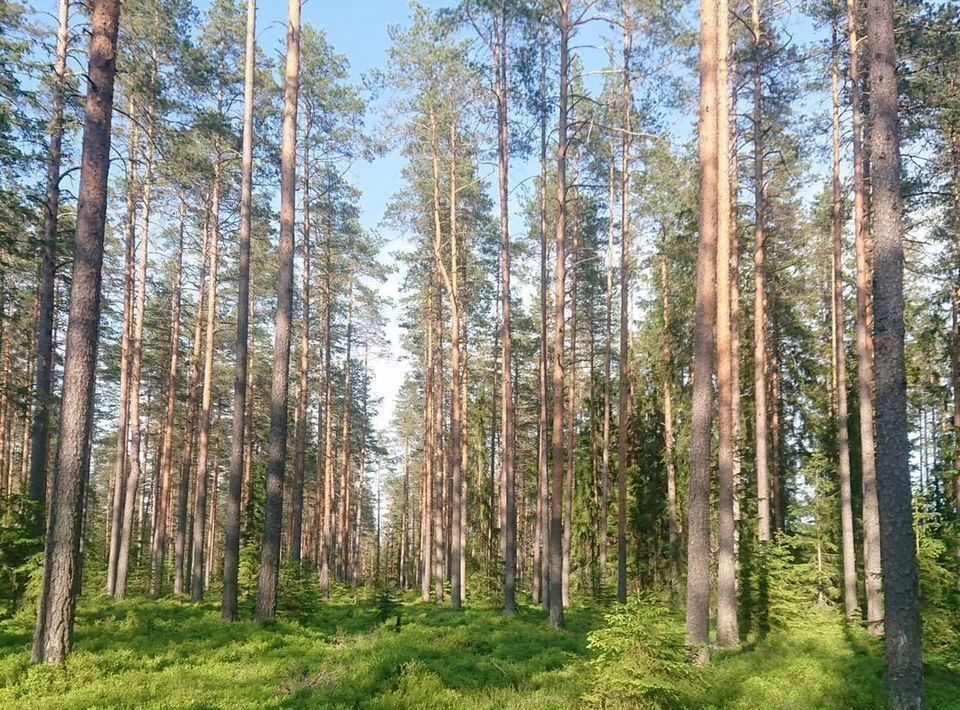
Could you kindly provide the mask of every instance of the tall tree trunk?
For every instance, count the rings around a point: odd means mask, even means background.
[[[135,254],[136,194],[139,136],[139,124],[131,118],[129,129],[128,162],[126,197],[124,279],[123,332],[121,336],[120,391],[117,430],[117,446],[115,454],[112,491],[110,505],[110,528],[107,579],[107,592],[111,597],[115,593],[117,567],[121,543],[126,480],[127,449],[130,409],[130,388],[134,308],[134,297],[136,258]],[[129,116],[135,116],[135,102],[131,99],[128,103]]]
[[[661,351],[663,371],[663,380],[664,452],[665,465],[667,476],[668,534],[671,595],[675,596],[679,594],[680,577],[679,571],[680,553],[680,520],[677,499],[677,478],[675,454],[673,399],[673,352],[671,328],[670,294],[666,254],[660,254],[660,272],[663,315],[663,333],[661,337]]]
[[[562,525],[563,479],[565,458],[564,445],[564,401],[563,396],[564,374],[566,260],[565,252],[567,197],[566,167],[568,143],[567,131],[569,83],[569,40],[571,32],[570,0],[559,0],[560,18],[560,86],[557,161],[557,201],[555,287],[555,316],[553,354],[553,372],[552,455],[549,546],[549,611],[551,627],[561,630],[564,626],[562,599]]]
[[[220,182],[222,159],[218,140],[215,146],[215,163],[211,205],[208,227],[209,241],[209,281],[206,305],[206,317],[202,389],[198,438],[198,457],[194,503],[191,567],[191,600],[195,602],[203,599],[205,575],[204,567],[212,562],[204,559],[205,534],[206,528],[210,432],[212,415],[213,361],[216,331],[216,303],[217,299],[221,187]]]
[[[501,455],[502,476],[506,490],[506,509],[504,591],[504,614],[509,617],[516,615],[517,533],[517,515],[515,473],[515,452],[516,438],[514,426],[513,387],[511,372],[512,355],[509,214],[509,165],[507,47],[507,29],[506,2],[501,2],[499,14],[494,23],[494,59],[496,75],[497,120],[498,128],[498,164],[500,209],[501,255],[502,352],[501,373],[502,428]]]
[[[180,479],[178,488],[177,523],[175,549],[174,594],[178,596],[184,594],[186,579],[189,572],[189,557],[187,549],[187,540],[189,533],[189,520],[188,509],[190,481],[196,437],[195,430],[197,421],[199,396],[203,372],[201,355],[203,344],[203,329],[207,284],[206,285],[210,242],[210,231],[202,225],[201,268],[198,289],[198,299],[194,322],[194,334],[192,350],[192,373],[188,397],[185,432],[185,448],[181,464]]]
[[[180,323],[182,308],[183,268],[183,251],[186,211],[186,202],[182,200],[179,215],[179,230],[174,290],[171,301],[171,314],[170,357],[169,361],[163,429],[160,458],[161,481],[159,485],[159,493],[155,509],[155,531],[152,549],[152,560],[150,593],[154,598],[161,593],[164,579],[164,571],[163,567],[166,554],[167,521],[171,494],[173,463],[173,441],[177,399],[176,395],[179,375],[180,333]]]
[[[83,141],[71,293],[54,485],[45,545],[43,578],[32,652],[32,662],[62,663],[71,649],[75,606],[75,589],[79,560],[85,482],[89,467],[89,446],[93,415],[93,395],[99,334],[101,295],[101,277],[106,209],[117,36],[120,4],[117,0],[95,0],[93,5]]]
[[[290,333],[292,311],[296,169],[296,133],[300,59],[300,22],[301,0],[288,0],[287,50],[285,71],[283,125],[281,164],[281,217],[277,306],[270,425],[269,458],[267,476],[264,529],[258,597],[256,607],[256,619],[272,620],[276,613],[282,519],[283,490],[287,437],[287,405],[289,386]]]
[[[893,708],[923,708],[921,620],[910,479],[904,339],[903,255],[901,213],[901,177],[897,99],[896,54],[894,40],[893,3],[889,0],[868,0],[867,34],[870,39],[869,85],[871,105],[870,155],[874,218],[874,328],[877,413],[877,483],[885,607],[886,682]]]
[[[534,595],[547,612],[549,605],[549,525],[547,519],[548,497],[547,407],[548,403],[547,378],[548,344],[547,331],[547,294],[548,286],[547,263],[547,123],[548,117],[546,87],[547,64],[544,41],[541,40],[540,105],[541,111],[540,124],[540,313],[538,395],[537,505],[537,523],[534,564],[538,595]]]
[[[307,409],[309,392],[310,302],[310,263],[311,259],[310,244],[310,177],[309,173],[310,127],[308,122],[304,143],[303,182],[302,303],[302,316],[300,334],[300,350],[298,396],[296,410],[294,460],[291,496],[290,549],[290,558],[295,564],[300,564],[302,549],[303,507],[304,499],[304,478],[307,426]]]
[[[231,452],[224,548],[224,571],[221,610],[222,620],[234,622],[237,618],[240,533],[242,514],[243,484],[245,457],[249,355],[248,347],[249,335],[251,219],[253,151],[253,116],[256,39],[256,0],[247,0],[244,83],[244,101],[241,174],[240,219],[238,265],[237,329]]]
[[[739,641],[737,607],[734,496],[734,451],[732,322],[731,285],[731,235],[730,148],[729,65],[730,57],[728,0],[718,0],[718,42],[717,141],[718,145],[717,210],[717,318],[716,323],[719,445],[718,458],[718,477],[719,485],[718,510],[717,643],[721,646],[736,646]]]
[[[450,549],[451,607],[456,611],[462,606],[462,588],[461,563],[463,552],[461,545],[461,531],[462,525],[460,503],[462,478],[461,457],[461,443],[463,436],[462,407],[463,402],[461,394],[462,378],[461,322],[462,298],[459,287],[459,275],[460,267],[457,219],[457,125],[455,120],[450,123],[450,170],[449,217],[451,260],[449,271],[445,278],[451,303],[451,381],[450,490]]]
[[[866,173],[867,163],[865,155],[861,85],[860,81],[857,0],[848,0],[848,31],[850,46],[851,107],[853,128],[855,241],[857,280],[857,344],[861,471],[863,498],[862,508],[864,537],[863,546],[867,622],[869,630],[876,635],[882,631],[883,610],[881,569],[879,516],[877,499],[876,454],[874,423],[873,363],[874,359],[873,337],[870,329],[873,294],[872,277],[870,271],[870,223],[869,190]]]
[[[338,576],[341,581],[346,581],[350,550],[349,527],[349,514],[351,502],[351,427],[352,421],[351,404],[352,400],[351,377],[352,364],[351,356],[353,329],[354,288],[352,272],[349,277],[348,296],[348,317],[346,337],[346,349],[344,365],[344,380],[342,422],[341,429],[342,440],[341,445],[341,463],[339,524],[338,528],[339,536],[337,563]]]
[[[757,500],[758,498],[758,530],[761,547],[770,541],[771,529],[769,458],[768,446],[769,442],[768,409],[767,401],[768,385],[767,358],[767,302],[766,255],[764,150],[762,117],[762,75],[763,69],[760,0],[752,0],[752,26],[754,49],[754,102],[753,111],[755,219],[754,274],[755,289],[754,298],[754,372]]]
[[[425,602],[430,601],[430,590],[433,568],[433,553],[432,524],[434,508],[433,503],[433,481],[434,437],[433,422],[434,394],[433,379],[434,375],[433,354],[434,348],[433,299],[428,286],[425,307],[427,314],[427,331],[425,349],[424,396],[425,401],[424,414],[424,445],[422,463],[422,474],[421,493],[422,503],[421,526],[421,599]]]
[[[563,516],[562,563],[562,602],[565,609],[570,603],[570,583],[575,492],[576,461],[578,456],[576,432],[577,392],[577,375],[578,361],[577,357],[578,327],[578,266],[577,262],[580,257],[579,221],[575,213],[573,221],[569,274],[570,284],[570,356],[567,376],[569,384],[567,392],[568,400],[566,415],[567,458],[565,469],[564,496],[566,503]],[[579,168],[574,170],[574,185],[579,184]]]
[[[627,438],[629,430],[629,392],[630,388],[629,337],[630,227],[629,201],[630,181],[630,161],[629,157],[632,105],[632,91],[630,77],[630,55],[632,48],[632,29],[629,19],[624,29],[623,102],[623,130],[621,136],[621,186],[621,212],[620,216],[621,242],[620,269],[621,273],[620,294],[620,347],[618,407],[618,581],[617,598],[620,603],[626,603],[627,591],[627,556],[626,536],[628,483]]]
[[[333,437],[332,364],[331,360],[332,340],[332,300],[333,296],[331,283],[332,261],[332,223],[328,218],[325,231],[324,316],[324,420],[323,463],[322,469],[318,465],[318,476],[322,470],[324,483],[322,513],[320,558],[318,562],[319,568],[319,582],[325,597],[329,597],[330,569],[333,540],[334,470]]]
[[[615,170],[613,156],[615,149],[611,144],[611,159],[608,168],[608,240],[607,247],[604,347],[603,404],[601,468],[601,490],[599,516],[599,560],[601,580],[605,580],[608,554],[609,480],[610,462],[611,418],[611,394],[612,384],[611,375],[612,339],[613,279],[614,241],[615,224],[614,213],[616,196],[615,191]]]
[[[718,8],[715,2],[703,2],[700,11],[700,117],[699,122],[700,158],[700,218],[695,307],[694,342],[692,377],[691,463],[689,501],[687,597],[687,635],[690,645],[703,646],[708,640],[710,596],[710,490],[714,329],[716,313],[716,280],[718,224],[718,72]]]
[[[841,530],[844,610],[847,616],[853,619],[858,613],[856,558],[854,540],[848,421],[848,408],[846,384],[846,350],[844,338],[843,283],[842,262],[842,227],[843,217],[840,167],[841,155],[839,64],[836,25],[833,29],[834,59],[832,68],[833,124],[832,228],[833,245],[832,256],[832,285],[833,361],[835,369],[834,379],[837,405],[836,416],[840,482]]]
[[[29,497],[39,503],[42,512],[46,502],[51,387],[53,364],[53,332],[60,182],[64,121],[67,55],[69,46],[69,30],[70,0],[60,0],[56,55],[54,66],[53,101],[50,121],[43,231],[43,256],[41,268],[39,314],[34,393],[35,405],[31,438]],[[37,523],[38,531],[43,528],[44,516],[40,511]]]
[[[150,213],[152,196],[153,168],[153,143],[155,135],[154,110],[152,106],[148,109],[145,157],[145,174],[142,197],[142,220],[136,303],[136,312],[132,343],[132,357],[130,381],[130,445],[129,472],[125,488],[125,496],[114,593],[114,598],[124,598],[129,565],[131,540],[133,532],[133,512],[137,488],[141,481],[141,446],[143,435],[141,427],[141,407],[140,390],[142,375],[144,321],[146,304],[146,283],[148,278]]]

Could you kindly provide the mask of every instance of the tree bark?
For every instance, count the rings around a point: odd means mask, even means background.
[[[503,327],[501,372],[502,387],[501,391],[502,415],[501,463],[506,491],[506,509],[504,591],[504,615],[512,618],[516,613],[517,535],[517,512],[515,482],[515,450],[516,440],[513,405],[511,309],[511,273],[509,225],[509,163],[507,48],[507,28],[506,3],[502,2],[494,24],[494,60],[496,76],[496,88],[498,139],[498,163],[501,247],[501,315]]]
[[[191,569],[191,600],[195,602],[202,600],[204,595],[205,565],[209,566],[211,560],[205,560],[204,552],[207,517],[208,470],[212,413],[213,363],[216,329],[216,303],[217,299],[221,188],[220,181],[222,161],[219,139],[215,146],[215,162],[211,206],[208,225],[209,251],[209,280],[207,297],[202,389],[198,438],[198,457],[194,503]]]
[[[54,485],[45,545],[43,578],[32,652],[32,662],[62,663],[70,652],[75,608],[75,588],[78,569],[85,483],[89,467],[89,446],[93,413],[93,395],[99,334],[104,231],[105,225],[117,39],[120,4],[117,0],[95,0],[93,6],[83,141],[69,318]]]
[[[758,532],[761,546],[765,546],[771,538],[770,485],[769,466],[769,436],[767,396],[768,392],[767,357],[767,302],[766,255],[764,150],[762,118],[762,37],[760,0],[752,0],[752,25],[754,49],[754,102],[753,111],[755,230],[754,257],[754,362],[755,430],[756,444],[755,449],[758,510]]]
[[[663,383],[664,455],[667,478],[668,532],[671,595],[675,596],[679,594],[680,577],[679,571],[680,553],[680,520],[677,499],[677,477],[675,451],[673,400],[673,352],[671,328],[670,291],[666,255],[661,253],[660,262],[661,293],[663,304],[663,332],[661,336],[661,352],[663,367]]]
[[[717,643],[725,648],[739,644],[737,606],[734,497],[734,450],[732,321],[731,284],[731,223],[729,99],[729,67],[730,53],[728,0],[718,0],[717,144],[717,241],[716,270],[717,304],[716,327],[719,449],[718,454],[718,479],[719,485],[718,510]]]
[[[870,157],[874,216],[874,326],[877,421],[877,447],[876,468],[885,608],[886,682],[893,708],[923,708],[922,647],[918,576],[912,514],[904,348],[903,243],[901,216],[901,177],[897,97],[896,54],[894,40],[893,3],[889,0],[868,0],[867,33],[870,39],[869,85],[871,105]]]
[[[254,85],[256,42],[256,0],[248,0],[247,5],[244,76],[244,102],[241,171],[240,220],[238,259],[238,288],[236,354],[234,377],[234,395],[230,467],[225,528],[224,557],[224,573],[221,606],[221,618],[226,621],[235,621],[238,616],[238,582],[245,448],[249,357],[250,273],[252,180],[254,130],[253,123]]]
[[[717,73],[718,51],[718,9],[715,2],[703,2],[700,11],[700,114],[699,123],[700,157],[700,217],[696,288],[692,382],[691,458],[688,537],[687,612],[686,620],[688,644],[700,646],[708,642],[710,595],[710,489],[714,329],[716,313],[716,281],[718,221],[717,185],[718,177],[718,80]]]
[[[178,596],[184,594],[184,588],[189,569],[189,556],[187,552],[187,540],[189,533],[189,523],[188,510],[190,481],[196,437],[195,431],[198,411],[198,403],[203,372],[201,355],[203,346],[203,328],[205,307],[207,270],[210,245],[210,234],[205,224],[202,228],[201,267],[198,289],[198,299],[194,322],[194,334],[192,350],[192,373],[188,397],[185,432],[185,448],[181,464],[180,479],[178,489],[177,522],[175,549],[174,594]]]
[[[130,411],[130,388],[134,309],[135,263],[136,191],[139,137],[139,125],[131,119],[129,129],[128,162],[126,193],[123,329],[121,337],[120,394],[117,430],[117,445],[114,462],[112,494],[110,505],[110,528],[107,579],[107,594],[113,596],[115,592],[117,567],[121,543],[126,480],[127,446]],[[135,116],[135,102],[131,99],[128,103],[129,116]]]
[[[310,128],[309,121],[305,132],[303,168],[303,213],[302,272],[302,310],[300,336],[300,354],[297,404],[296,409],[293,477],[291,495],[290,550],[291,560],[298,565],[301,561],[302,545],[305,455],[307,431],[307,410],[309,391],[310,303],[311,254],[310,247],[310,177],[309,172]]]
[[[541,40],[540,105],[540,265],[540,337],[538,383],[538,439],[537,462],[537,524],[534,561],[537,598],[547,612],[549,605],[549,525],[547,520],[548,496],[547,409],[548,401],[547,378],[548,342],[547,331],[547,294],[548,286],[547,263],[548,259],[547,230],[547,116],[546,76],[547,66],[545,45]]]
[[[285,73],[282,147],[281,160],[281,219],[275,343],[272,386],[267,492],[258,598],[256,606],[256,618],[262,621],[275,619],[280,556],[284,473],[286,460],[287,428],[287,405],[289,386],[290,333],[292,311],[296,169],[296,131],[300,60],[300,22],[301,0],[288,0],[287,51]]]
[[[49,138],[43,230],[43,256],[41,267],[39,314],[35,371],[34,400],[35,405],[31,437],[29,497],[41,505],[36,530],[42,530],[44,522],[43,510],[46,503],[51,387],[53,364],[53,333],[56,266],[60,193],[60,179],[64,122],[67,53],[69,48],[69,26],[70,0],[60,0],[51,118],[49,125]]]
[[[164,565],[167,549],[167,523],[171,494],[173,463],[173,441],[176,410],[176,397],[179,375],[180,333],[180,323],[182,308],[183,268],[183,252],[186,210],[186,203],[182,200],[179,215],[179,231],[174,288],[171,301],[171,314],[170,356],[167,381],[166,398],[159,467],[161,474],[155,511],[154,537],[151,551],[152,557],[150,595],[156,597],[161,594],[164,578]]]
[[[869,189],[867,183],[859,61],[859,44],[856,0],[848,0],[848,32],[850,47],[851,108],[853,128],[855,241],[857,282],[857,344],[861,471],[863,498],[862,508],[864,536],[863,547],[867,621],[870,632],[878,635],[882,630],[883,610],[880,547],[879,514],[877,505],[876,452],[874,421],[873,365],[874,359],[873,337],[870,329],[873,292],[870,270],[870,224]]]
[[[858,612],[856,560],[854,539],[848,422],[848,408],[846,384],[846,351],[844,337],[842,251],[842,193],[840,169],[841,153],[839,65],[836,36],[836,27],[834,25],[834,59],[832,68],[833,126],[832,227],[833,246],[832,253],[832,281],[833,361],[835,369],[834,379],[837,405],[836,417],[840,483],[842,563],[844,609],[847,616],[854,619]]]
[[[621,135],[620,221],[621,239],[620,269],[621,273],[620,292],[620,347],[618,409],[618,579],[617,599],[621,604],[626,603],[627,593],[627,557],[626,534],[628,489],[627,484],[628,463],[627,458],[627,438],[629,430],[629,391],[630,387],[629,336],[630,233],[629,195],[630,187],[630,162],[629,158],[632,104],[632,93],[629,62],[632,43],[632,30],[629,21],[624,30],[623,102],[623,117],[624,129]]]
[[[125,495],[114,592],[114,598],[120,599],[125,596],[133,529],[133,513],[137,488],[141,481],[141,446],[142,442],[140,389],[142,376],[143,338],[149,258],[149,236],[153,173],[153,143],[155,134],[154,111],[152,107],[148,108],[145,157],[145,176],[142,195],[142,220],[136,303],[136,311],[132,342],[132,357],[130,381],[130,443],[129,472],[125,488]]]
[[[557,161],[557,202],[555,288],[555,312],[552,385],[553,389],[551,486],[549,548],[549,611],[551,626],[559,630],[565,626],[562,602],[562,520],[564,457],[564,400],[563,396],[564,376],[566,261],[565,250],[567,199],[566,167],[568,142],[567,130],[569,83],[569,42],[571,27],[569,0],[559,0],[560,50],[560,86]]]

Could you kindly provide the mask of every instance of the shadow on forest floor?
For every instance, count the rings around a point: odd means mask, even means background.
[[[33,620],[27,615],[0,623],[0,707],[33,708],[521,708],[578,708],[589,685],[587,633],[604,622],[600,609],[580,606],[567,611],[568,630],[554,633],[541,610],[523,606],[515,619],[507,620],[496,610],[476,604],[459,613],[415,601],[402,606],[402,628],[397,632],[394,620],[380,625],[374,602],[339,598],[325,603],[314,613],[265,625],[250,620],[252,608],[242,609],[243,622],[221,623],[216,602],[194,605],[170,599],[111,601],[96,597],[80,605],[74,651],[63,668],[35,667],[28,664]],[[814,613],[745,650],[718,652],[704,673],[702,692],[685,704],[695,708],[870,709],[886,707],[881,644],[858,629],[844,629],[835,613]],[[960,708],[960,674],[931,663],[927,669],[927,694],[930,708]]]

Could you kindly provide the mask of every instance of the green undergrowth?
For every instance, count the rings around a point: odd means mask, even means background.
[[[523,606],[513,620],[477,603],[459,613],[409,600],[393,609],[384,622],[383,601],[374,594],[357,602],[344,596],[320,605],[317,611],[265,625],[249,620],[251,609],[244,609],[244,621],[224,624],[213,601],[197,605],[174,601],[84,599],[79,608],[74,651],[62,668],[29,665],[32,620],[27,613],[0,623],[0,708],[537,708],[623,707],[640,708],[883,708],[882,647],[858,630],[845,630],[835,614],[810,615],[744,651],[716,653],[710,666],[693,670],[676,641],[680,618],[636,604],[607,613],[587,606],[567,610],[568,630],[554,633],[541,610]],[[931,708],[960,708],[960,677],[945,664],[928,664],[928,697]],[[623,663],[623,654],[637,654],[635,662]],[[662,682],[681,673],[683,682]]]

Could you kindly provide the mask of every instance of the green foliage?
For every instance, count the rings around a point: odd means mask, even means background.
[[[768,619],[771,627],[787,628],[799,615],[807,614],[817,601],[816,593],[819,577],[815,565],[805,558],[800,548],[804,541],[797,536],[785,533],[776,534],[773,541],[769,544],[766,555],[766,590]]]
[[[682,624],[659,597],[646,594],[631,598],[627,604],[617,606],[604,617],[605,626],[588,634],[588,647],[598,652],[598,656],[588,663],[592,676],[592,686],[585,699],[606,708],[626,707],[655,709],[690,706],[693,695],[702,683],[702,672],[693,665],[693,653],[685,643],[685,632]]]
[[[380,585],[375,588],[373,595],[373,602],[376,608],[376,618],[380,623],[384,623],[394,617],[396,617],[396,630],[400,631],[402,620],[402,604],[395,590],[388,586],[384,585]]]
[[[282,613],[305,616],[312,613],[321,606],[323,601],[322,592],[319,586],[315,570],[311,565],[299,564],[289,561],[285,561],[281,564],[278,591],[278,611]]]
[[[42,572],[42,554],[43,542],[36,525],[38,514],[37,504],[26,496],[0,497],[0,566],[0,618],[10,616],[23,606],[28,606],[38,598]]]

